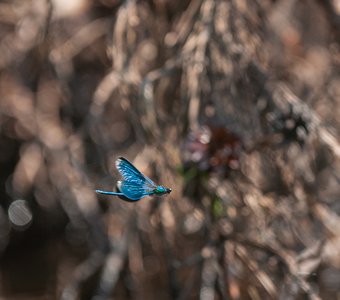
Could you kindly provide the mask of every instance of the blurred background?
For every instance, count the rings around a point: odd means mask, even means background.
[[[95,0],[2,0],[0,7],[0,299],[205,299],[328,299],[340,299],[340,51],[340,0],[224,0],[153,0],[143,1]],[[118,156],[124,156],[156,182],[173,189],[170,195],[158,198],[145,198],[135,203],[124,202],[118,198],[94,194],[96,188],[112,190],[120,177],[114,163]]]

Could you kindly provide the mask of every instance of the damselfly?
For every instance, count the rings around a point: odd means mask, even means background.
[[[117,186],[118,192],[113,192],[100,190],[96,190],[96,193],[118,196],[124,200],[129,201],[137,201],[141,199],[146,196],[169,194],[172,190],[161,185],[157,185],[149,178],[141,173],[133,164],[123,157],[119,157],[116,161],[116,166],[118,170],[122,176],[124,180],[117,182]]]

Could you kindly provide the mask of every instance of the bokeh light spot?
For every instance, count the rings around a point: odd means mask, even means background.
[[[30,224],[33,218],[31,211],[27,203],[27,201],[23,200],[14,200],[9,207],[8,212],[8,217],[12,224],[19,227],[25,227]]]

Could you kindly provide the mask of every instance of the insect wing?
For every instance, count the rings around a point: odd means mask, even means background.
[[[116,166],[118,170],[122,176],[125,180],[126,181],[130,183],[134,183],[138,186],[146,183],[151,187],[155,188],[156,184],[149,178],[141,173],[137,168],[133,166],[133,164],[126,159],[122,157],[119,157],[116,161]]]
[[[135,201],[139,200],[145,196],[153,194],[153,189],[147,185],[141,184],[136,184],[136,182],[122,181],[117,181],[117,186],[120,192],[122,193],[128,198]]]

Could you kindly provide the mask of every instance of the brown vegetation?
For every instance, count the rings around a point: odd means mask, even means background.
[[[0,160],[1,164],[0,249],[1,257],[0,296],[5,299],[266,299],[339,299],[340,288],[340,143],[340,58],[339,49],[340,1],[252,0],[152,0],[146,1],[90,0],[14,0],[0,2]],[[118,156],[126,156],[142,171],[156,181],[173,189],[169,197],[147,198],[135,203],[124,202],[118,198],[95,195],[95,188],[112,189],[119,176],[113,163]]]

